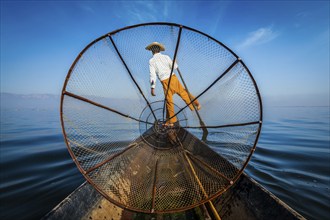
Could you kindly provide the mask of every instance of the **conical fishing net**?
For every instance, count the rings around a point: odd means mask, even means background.
[[[247,164],[255,148],[260,132],[262,120],[262,109],[260,96],[254,79],[242,60],[222,43],[207,35],[191,28],[175,24],[163,23],[151,23],[132,26],[112,32],[97,39],[88,45],[77,57],[69,71],[63,89],[61,104],[61,117],[64,136],[70,153],[74,161],[86,179],[105,197],[112,202],[124,208],[147,213],[160,213],[184,210],[200,205],[220,195],[236,181]],[[150,93],[150,85],[149,61],[154,55],[144,48],[152,42],[160,42],[166,49],[160,52],[176,61],[177,67],[171,67],[175,75],[170,76],[168,89],[164,89],[159,80],[156,81],[155,96]],[[189,96],[188,103],[175,94],[171,103],[174,107],[175,115],[168,115],[166,102],[170,102],[165,94],[172,89],[171,79],[175,76]],[[175,117],[178,121],[172,126],[168,126],[168,121]],[[192,104],[198,100],[201,109],[197,110],[198,105]]]

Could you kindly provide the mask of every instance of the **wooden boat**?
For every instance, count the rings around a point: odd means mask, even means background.
[[[242,219],[246,220],[261,219],[265,219],[269,220],[274,219],[288,220],[293,219],[306,219],[298,213],[251,178],[243,173],[236,182],[218,197],[212,200],[215,208],[222,220],[237,220]],[[212,216],[212,211],[208,211],[206,206],[202,205],[189,210],[170,214],[166,214],[146,213],[136,212],[121,208],[111,202],[105,198],[97,191],[89,183],[85,182],[60,203],[43,218],[48,220],[59,219],[124,219],[206,219]],[[185,131],[185,139],[183,143],[188,140],[196,140],[200,149],[203,149],[204,155],[209,147],[204,143],[199,140],[189,132]],[[143,141],[143,139],[138,139],[137,142]]]
[[[218,212],[223,220],[256,219],[265,219],[269,220],[274,219],[288,220],[292,219],[306,219],[298,213],[247,175],[243,173],[240,178],[229,190],[213,201]],[[199,207],[183,212],[172,214],[150,214],[138,213],[123,209],[113,204],[107,200],[100,194],[89,184],[86,181],[46,215],[43,219],[47,220],[62,219],[150,219],[204,219],[202,211]]]
[[[243,173],[239,178],[232,186],[228,186],[220,195],[211,201],[212,207],[208,206],[209,202],[188,210],[174,213],[149,213],[135,212],[128,209],[124,209],[111,202],[100,194],[93,186],[86,182],[81,185],[43,218],[48,220],[59,219],[110,219],[114,220],[125,219],[209,219],[221,217],[221,219],[235,220],[242,219],[246,220],[259,219],[284,219],[288,220],[293,219],[303,219],[305,218],[295,211],[255,181]],[[197,155],[204,156],[201,158],[215,157],[228,167],[233,165],[215,152],[206,144],[185,129],[182,129],[176,134],[182,138],[181,145],[193,147],[191,152]],[[152,143],[152,146],[165,149],[171,146],[175,146],[170,136],[161,137],[150,128],[144,135],[134,141],[133,144],[144,145],[148,142],[158,140],[163,140],[158,143]],[[176,198],[181,200],[187,198],[182,192],[177,192],[178,196]],[[146,154],[149,148],[140,148],[138,154]],[[126,187],[119,183],[117,187]],[[165,146],[157,146],[161,143]],[[137,161],[142,165],[143,161]],[[137,162],[131,161],[132,164]],[[129,179],[124,180],[129,182]],[[215,209],[217,213],[214,213]]]

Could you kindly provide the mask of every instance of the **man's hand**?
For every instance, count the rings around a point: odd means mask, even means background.
[[[151,88],[151,94],[152,96],[156,96],[155,91],[154,93],[154,88]]]

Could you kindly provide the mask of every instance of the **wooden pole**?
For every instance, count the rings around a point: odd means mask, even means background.
[[[176,135],[177,141],[182,149],[183,153],[185,158],[188,163],[189,167],[195,178],[202,191],[206,198],[208,195],[205,190],[201,182],[198,177],[194,168],[188,156],[187,155],[181,142],[177,137]],[[208,201],[208,205],[209,205],[213,215],[216,220],[221,220],[221,219],[212,202],[213,201]]]

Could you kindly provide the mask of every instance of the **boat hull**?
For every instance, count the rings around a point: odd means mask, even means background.
[[[265,219],[271,220],[274,219],[282,220],[284,219],[289,220],[306,219],[274,195],[267,190],[254,180],[243,173],[238,181],[222,195],[213,201],[214,204],[222,220],[237,220],[242,219],[246,220]],[[107,200],[100,194],[89,184],[85,182],[46,215],[43,219],[47,220],[64,219],[151,219],[162,219],[164,215],[168,216],[166,219],[180,219],[199,219],[203,218],[202,211],[198,208],[179,213],[171,214],[151,214],[139,213],[120,208]],[[176,216],[172,218],[169,216]]]

